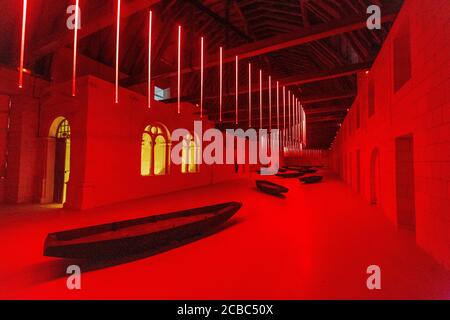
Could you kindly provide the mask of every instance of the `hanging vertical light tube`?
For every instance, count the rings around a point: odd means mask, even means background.
[[[262,89],[262,70],[260,69],[260,100],[260,129],[262,129],[263,125],[263,121],[262,117],[263,113],[262,114],[263,105],[262,98],[263,94]]]
[[[239,59],[237,55],[235,58],[235,64],[236,80],[235,78],[236,84],[235,88],[236,92],[235,103],[236,115],[236,119],[235,121],[237,126],[239,119],[238,115],[239,109],[239,105],[238,107],[239,99],[239,77],[239,73],[238,75],[239,69]]]
[[[296,137],[296,107],[297,99],[294,94],[293,98],[293,100],[294,98],[292,107],[293,109],[293,134],[294,140],[296,143]]]
[[[300,104],[299,113],[300,113],[299,117],[300,127],[300,143],[302,147],[304,137],[303,136],[303,109],[301,103]]]
[[[200,80],[201,84],[200,95],[200,118],[203,118],[203,113],[204,93],[204,37],[201,37],[201,64],[200,62],[201,67],[201,71]]]
[[[178,114],[182,113],[181,112],[181,43],[182,29],[180,24],[178,27]]]
[[[302,106],[300,100],[299,103],[299,120],[298,118],[299,124],[299,137],[300,145],[301,145],[303,140],[302,133],[303,124],[302,123]]]
[[[303,142],[306,147],[307,142],[306,129],[306,115],[303,109],[303,140],[304,140]]]
[[[283,86],[283,145],[285,148],[286,144],[286,88],[287,87]]]
[[[19,67],[19,82],[18,84],[19,88],[23,88],[23,81],[24,61],[25,42],[26,30],[27,10],[27,0],[23,0],[23,4],[22,23],[21,44]]]
[[[294,133],[293,135],[294,129],[293,131],[294,125],[294,115],[293,110],[294,112],[295,97],[293,93],[292,92],[291,101],[291,114],[292,118],[291,122],[292,126],[291,127],[291,141],[295,140],[294,139]]]
[[[120,44],[120,28],[121,8],[121,0],[117,0],[117,12],[116,33],[116,47],[115,68],[115,103],[117,104],[119,101],[119,56],[120,50],[119,52]]]
[[[148,108],[151,108],[152,94],[151,78],[151,74],[152,68],[151,70],[152,62],[152,11],[149,11],[149,20],[148,41],[148,89]]]
[[[248,65],[249,89],[249,101],[248,105],[249,111],[249,127],[252,127],[252,67],[250,62]]]
[[[279,106],[280,108],[279,93],[279,81],[277,81],[277,128],[279,131],[280,127],[280,113]]]
[[[297,102],[297,112],[296,110],[297,114],[297,139],[300,144],[301,138],[300,129],[301,125],[300,120],[300,102]]]
[[[223,96],[223,47],[220,47],[219,54],[219,62],[220,66],[219,67],[219,79],[220,77],[219,83],[220,81],[219,88],[219,92],[220,90],[219,97],[219,114],[220,112],[219,118],[220,122],[222,122],[222,118]]]
[[[283,86],[283,140],[286,133],[285,130],[286,132],[286,88],[287,87]]]
[[[269,77],[269,129],[272,130],[272,82],[270,74]]]
[[[75,97],[76,95],[76,80],[77,60],[77,44],[78,40],[79,16],[79,0],[76,0],[75,5],[75,18],[74,39],[73,56],[72,77],[72,96]]]
[[[288,139],[291,140],[291,94],[289,90],[288,92],[288,121]]]
[[[300,119],[299,117],[300,125],[300,135],[301,143],[302,145],[304,140],[303,133],[303,109],[301,103],[300,104]]]
[[[294,105],[295,111],[295,137],[297,143],[298,141],[298,98],[296,98],[295,107]]]

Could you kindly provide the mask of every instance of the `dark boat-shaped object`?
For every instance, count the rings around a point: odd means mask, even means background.
[[[290,190],[289,189],[285,187],[266,180],[257,180],[256,183],[258,189],[263,192],[273,195],[280,195],[288,192]]]
[[[307,176],[309,177],[305,177],[298,179],[305,184],[310,184],[321,183],[319,182],[323,181],[323,176]]]
[[[312,168],[313,167],[305,166],[288,166],[287,168],[288,170],[297,171],[302,171],[311,170]]]
[[[120,257],[155,249],[209,233],[229,219],[241,208],[242,203],[234,202],[215,205],[147,217],[75,229],[61,232],[52,233],[47,236],[44,246],[44,255],[53,257],[87,259],[106,257]]]
[[[302,171],[304,174],[313,174],[317,173],[318,170],[314,169],[306,169]]]
[[[294,171],[296,172],[288,171],[286,171],[288,172],[280,173],[276,174],[277,177],[286,178],[297,178],[302,176],[304,174],[301,172]]]

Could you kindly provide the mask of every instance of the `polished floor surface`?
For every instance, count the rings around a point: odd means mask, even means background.
[[[325,182],[314,185],[300,185],[297,179],[270,178],[288,187],[290,191],[285,199],[259,193],[254,186],[255,174],[250,181],[246,179],[139,200],[80,212],[63,210],[55,206],[11,206],[0,208],[0,240],[2,251],[0,270],[0,298],[37,298],[78,299],[93,298],[148,299],[412,299],[450,298],[450,274],[415,244],[415,238],[412,232],[398,229],[389,222],[378,209],[371,206],[332,175],[326,174]],[[127,262],[123,261],[99,265],[79,264],[82,269],[81,290],[72,292],[66,288],[66,267],[77,262],[51,258],[42,256],[43,240],[48,232],[211,204],[226,201],[242,201],[243,207],[224,229],[215,234],[191,243],[151,256]],[[368,265],[378,265],[381,269],[381,290],[369,291],[366,285]]]

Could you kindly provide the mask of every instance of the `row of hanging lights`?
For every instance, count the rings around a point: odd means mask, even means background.
[[[282,86],[283,114],[283,129],[286,133],[287,141],[295,141],[300,143],[306,143],[306,115],[299,99],[290,90],[286,92],[286,87]],[[119,103],[119,75],[120,37],[121,0],[117,0],[116,35],[115,60],[115,104]],[[148,92],[147,103],[149,109],[152,105],[152,38],[153,14],[151,9],[148,14],[148,20],[149,24],[148,33],[148,84],[147,88]],[[77,47],[78,43],[79,15],[79,0],[75,0],[75,19],[72,78],[72,96],[76,96]],[[178,91],[177,106],[177,112],[181,115],[181,103],[182,81],[181,77],[182,57],[182,26],[178,24],[177,59],[177,87]],[[26,24],[28,0],[23,0],[21,46],[19,64],[19,88],[23,88],[23,81],[25,46]],[[201,36],[200,43],[200,116],[203,119],[204,99],[204,52],[205,38]],[[219,121],[223,123],[223,67],[224,63],[223,50],[222,45],[219,49]],[[235,55],[235,124],[239,126],[239,56]],[[248,62],[248,85],[249,89],[248,100],[248,121],[249,127],[253,127],[252,118],[252,64]],[[259,127],[263,129],[263,72],[260,68],[259,73]],[[280,83],[276,80],[276,99],[277,129],[281,129],[280,118]],[[269,101],[269,127],[272,131],[272,78],[269,74],[268,79]],[[288,109],[288,115],[286,115],[286,106]],[[288,126],[286,126],[286,120],[288,120]]]

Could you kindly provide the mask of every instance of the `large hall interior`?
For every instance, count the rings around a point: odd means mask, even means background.
[[[325,299],[450,299],[450,0],[8,0],[0,3],[0,193],[0,299],[248,299],[320,300]],[[73,265],[82,272],[72,288],[69,279]]]

